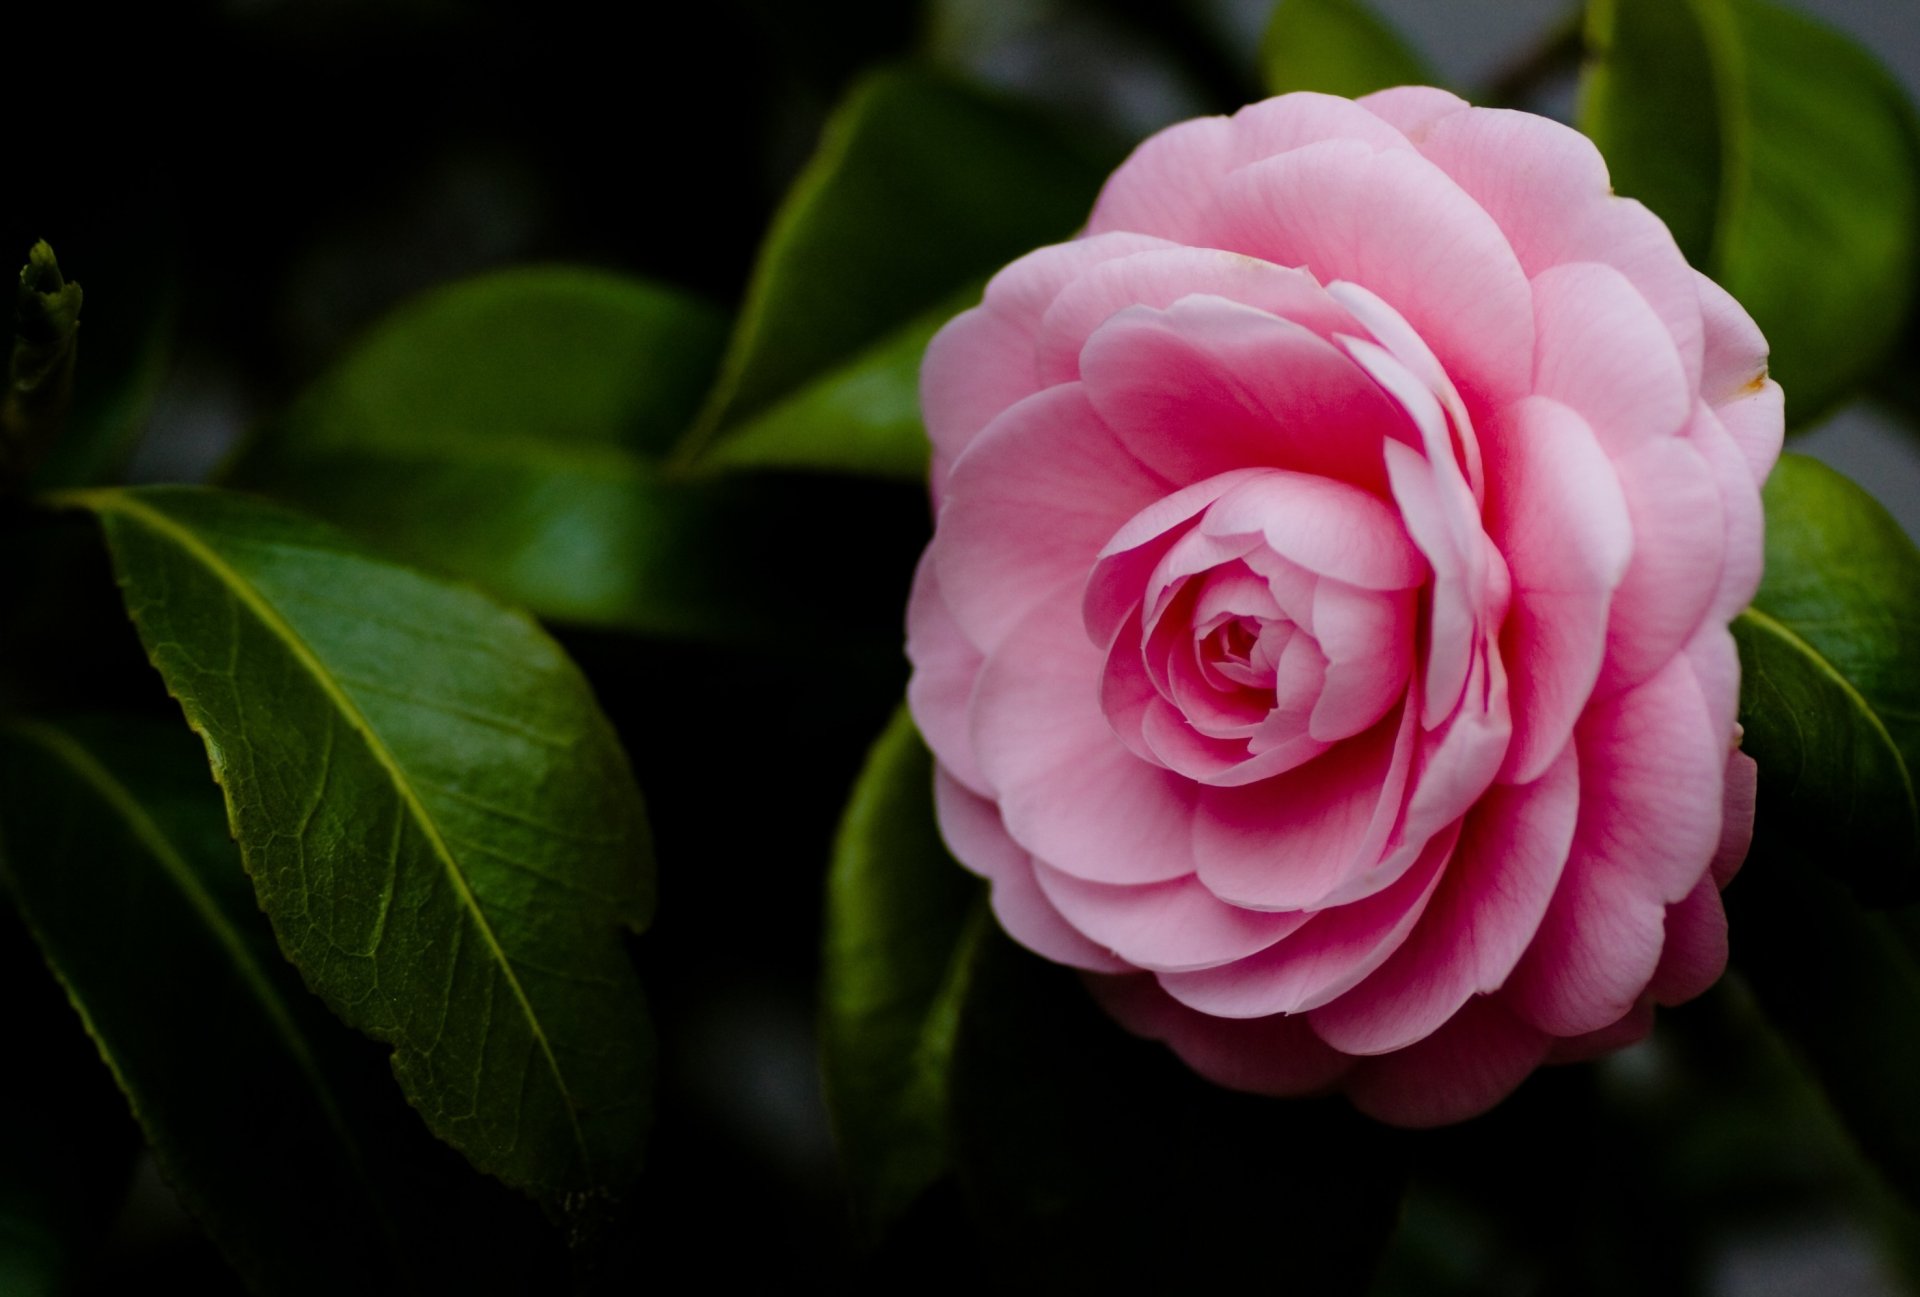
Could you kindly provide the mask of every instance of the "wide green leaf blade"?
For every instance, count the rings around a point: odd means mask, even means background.
[[[994,930],[978,944],[961,1010],[953,1064],[954,1149],[962,1186],[987,1235],[998,1283],[1009,1292],[1242,1291],[1274,1287],[1282,1274],[1288,1290],[1320,1294],[1364,1293],[1397,1214],[1405,1160],[1404,1140],[1335,1099],[1279,1101],[1228,1091],[1195,1077],[1163,1047],[1133,1038],[1102,1016],[1070,970],[1046,964]]]
[[[645,925],[653,899],[645,817],[622,750],[575,667],[531,621],[467,589],[442,583],[368,553],[328,528],[243,497],[187,487],[77,493],[64,499],[99,516],[128,609],[155,666],[205,743],[247,869],[283,949],[341,1018],[394,1047],[393,1072],[430,1127],[482,1169],[548,1200],[572,1203],[625,1182],[637,1171],[648,1117],[651,1042],[643,999],[618,934]]]
[[[1781,834],[1871,902],[1909,900],[1920,894],[1920,802],[1912,773],[1920,767],[1920,680],[1912,666],[1920,657],[1920,554],[1884,509],[1845,477],[1804,456],[1785,455],[1763,492],[1768,522],[1765,576],[1752,608],[1734,626],[1741,649],[1743,747],[1759,763],[1759,797],[1769,832]]]
[[[1437,85],[1437,79],[1415,52],[1386,24],[1358,0],[1279,0],[1268,22],[1259,50],[1264,87],[1273,95],[1303,90],[1355,97],[1398,85]]]
[[[938,306],[958,289],[1041,244],[1065,239],[1083,221],[1104,172],[1100,165],[1026,115],[929,74],[890,68],[870,75],[855,87],[827,125],[818,150],[785,199],[763,247],[719,379],[685,453],[697,456],[717,438]],[[828,463],[846,458],[822,427],[819,453]]]
[[[0,825],[5,834],[4,879],[135,1112],[169,1181],[250,1283],[266,1291],[328,1293],[358,1286],[365,1276],[405,1266],[395,1205],[385,1201],[373,1177],[381,1131],[356,1128],[328,1038],[342,1029],[304,991],[262,923],[227,832],[221,802],[191,737],[176,728],[115,723],[81,728],[22,723],[0,734]]]
[[[860,1223],[871,1238],[900,1216],[928,1186],[949,1170],[948,1081],[964,973],[986,916],[978,882],[949,857],[931,815],[932,759],[903,706],[876,742],[841,820],[828,885],[822,988],[821,1047],[826,1091]]]
[[[1602,145],[1620,192],[1644,199],[1671,222],[1684,250],[1747,307],[1770,341],[1773,373],[1787,391],[1790,420],[1802,423],[1842,398],[1869,376],[1899,331],[1911,301],[1920,217],[1920,165],[1909,103],[1885,67],[1849,38],[1769,0],[1606,0],[1590,9],[1589,41],[1597,53],[1584,95],[1582,126]]]
[[[860,539],[877,518],[909,513],[845,484],[815,480],[799,485],[764,474],[686,474],[665,467],[658,458],[692,418],[718,359],[724,324],[712,307],[641,281],[568,267],[505,271],[440,289],[396,311],[251,444],[229,469],[228,481],[312,512],[426,568],[468,579],[553,621],[682,637],[740,640],[807,627],[828,639],[897,632],[897,593],[905,583],[904,559]],[[802,584],[795,571],[834,571],[842,579]],[[920,455],[916,413],[913,439],[888,434]]]

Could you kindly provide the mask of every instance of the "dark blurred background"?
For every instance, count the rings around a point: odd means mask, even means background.
[[[203,478],[252,423],[278,410],[381,313],[422,288],[496,265],[576,260],[654,278],[735,305],[768,219],[848,81],[875,62],[917,56],[1046,107],[1117,156],[1158,125],[1256,98],[1255,54],[1268,0],[818,0],[721,0],[648,8],[562,0],[235,0],[122,6],[66,0],[14,11],[0,30],[7,155],[0,162],[0,257],[18,257],[44,237],[87,292],[82,356],[160,335],[153,412],[132,472],[155,481]],[[663,1098],[647,1187],[650,1263],[692,1268],[706,1286],[768,1292],[892,1285],[888,1263],[855,1257],[815,1070],[813,1026],[822,868],[844,792],[905,679],[892,649],[842,668],[595,634],[566,636],[626,736],[655,817],[662,867],[660,923],[637,947],[662,1032]],[[1713,1294],[1902,1292],[1870,1230],[1873,1198],[1840,1165],[1831,1126],[1773,1132],[1794,1154],[1712,1151],[1727,1129],[1687,1130],[1677,1115],[1715,1104],[1718,1081],[1736,1074],[1799,1093],[1780,1056],[1746,1057],[1738,987],[1695,1009],[1687,1047],[1655,1042],[1609,1063],[1533,1083],[1472,1147],[1428,1144],[1432,1159],[1463,1151],[1489,1176],[1541,1176],[1543,1195],[1564,1207],[1580,1177],[1632,1172],[1633,1147],[1530,1150],[1535,1135],[1605,1102],[1643,1113],[1638,1138],[1672,1143],[1709,1187],[1744,1176],[1752,1200],[1721,1195],[1709,1243],[1689,1236],[1686,1267]],[[1471,1182],[1416,1195],[1404,1247],[1382,1282],[1397,1292],[1635,1292],[1637,1268],[1594,1254],[1578,1279],[1475,1220]],[[1377,6],[1456,88],[1486,87],[1529,56],[1569,15],[1558,0],[1378,0]],[[236,1285],[144,1161],[87,1281],[94,1293],[174,1280],[211,1294]],[[1860,404],[1801,441],[1880,494],[1912,533],[1920,530],[1920,442]],[[1908,0],[1810,0],[1804,5],[1854,33],[1920,88],[1920,14]],[[982,1283],[953,1204],[937,1196],[895,1248],[943,1258],[918,1286],[977,1290]],[[1529,105],[1568,117],[1578,70],[1569,62],[1528,84]],[[756,705],[750,730],[701,710],[700,697],[750,688]],[[875,487],[902,525],[903,568],[920,518],[911,492]],[[1469,1267],[1449,1284],[1417,1278],[1437,1256]],[[1568,1243],[1568,1257],[1594,1253],[1602,1234]]]

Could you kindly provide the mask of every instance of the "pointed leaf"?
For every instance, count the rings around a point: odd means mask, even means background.
[[[1403,40],[1359,0],[1279,0],[1269,20],[1260,48],[1262,78],[1272,95],[1304,90],[1354,97],[1398,85],[1437,85],[1435,76]]]
[[[897,596],[906,575],[889,549],[863,543],[864,530],[889,510],[847,484],[808,482],[802,489],[762,476],[693,476],[665,469],[657,458],[690,421],[718,358],[723,323],[710,306],[637,280],[577,268],[505,271],[449,286],[399,309],[245,450],[228,472],[229,482],[299,506],[428,568],[469,579],[552,620],[703,639],[749,639],[811,626],[825,635],[897,634]],[[803,584],[795,572],[834,571],[845,579]],[[916,521],[924,509],[894,507]]]
[[[929,445],[919,409],[918,379],[922,356],[930,339],[955,313],[979,301],[980,285],[972,285],[950,302],[898,328],[845,365],[829,370],[734,428],[714,444],[700,462],[714,467],[819,470],[922,482],[927,472]]]
[[[1070,971],[1044,963],[994,930],[979,944],[962,1007],[953,1063],[954,1146],[962,1185],[986,1231],[1003,1287],[1015,1291],[1238,1291],[1271,1288],[1281,1272],[1289,1290],[1328,1294],[1364,1292],[1396,1219],[1404,1169],[1404,1141],[1337,1100],[1279,1101],[1226,1091],[1197,1078],[1163,1048],[1131,1037],[1101,1015]]]
[[[826,126],[818,151],[784,201],[764,245],[716,387],[685,452],[690,456],[704,452],[721,435],[925,313],[963,286],[1041,244],[1064,239],[1085,218],[1102,178],[1102,168],[1027,115],[928,74],[893,69],[872,74],[856,86]],[[827,444],[820,451],[828,462],[846,455]]]
[[[1759,765],[1759,802],[1766,831],[1786,836],[1823,867],[1850,883],[1864,899],[1883,903],[1920,897],[1920,803],[1912,773],[1920,767],[1920,681],[1911,664],[1920,660],[1920,553],[1879,504],[1840,474],[1804,456],[1784,455],[1763,492],[1768,521],[1765,576],[1752,608],[1734,626],[1741,649],[1743,748]]]
[[[1790,419],[1799,424],[1826,409],[1866,379],[1897,335],[1910,303],[1920,219],[1920,160],[1906,96],[1878,60],[1847,37],[1769,0],[1600,0],[1589,8],[1588,41],[1595,54],[1583,92],[1581,124],[1606,154],[1617,190],[1645,201],[1670,222],[1684,251],[1746,306],[1770,341],[1773,371],[1787,392]]]
[[[932,758],[903,707],[875,743],[840,824],[828,886],[822,994],[822,1061],[828,1099],[860,1222],[875,1238],[950,1167],[947,1121],[948,1076],[965,970],[984,918],[978,882],[949,857],[932,818]]]
[[[445,585],[375,556],[320,525],[242,497],[186,487],[76,493],[65,500],[99,516],[128,609],[155,666],[205,742],[247,870],[282,946],[316,992],[347,1021],[394,1047],[393,1071],[434,1132],[492,1174],[554,1202],[616,1187],[636,1173],[647,1119],[651,1045],[643,1000],[618,934],[646,923],[652,896],[645,817],[622,750],[575,667],[533,623],[464,588]]]
[[[0,735],[0,822],[6,834],[5,880],[141,1122],[168,1179],[250,1283],[273,1292],[338,1292],[361,1276],[403,1265],[394,1210],[371,1178],[377,1132],[357,1129],[348,1120],[349,1101],[323,1055],[325,1037],[340,1028],[306,994],[264,930],[227,833],[221,804],[190,737],[170,728],[132,730],[120,723],[78,730],[23,723]],[[237,1138],[236,1117],[268,1110]],[[163,973],[166,994],[156,996],[153,978]],[[323,1250],[310,1246],[316,1232],[329,1241]]]

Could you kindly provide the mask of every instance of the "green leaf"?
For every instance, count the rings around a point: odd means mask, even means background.
[[[1404,1169],[1404,1140],[1335,1099],[1283,1102],[1228,1091],[1195,1077],[1164,1048],[1131,1037],[1100,1014],[1072,971],[1043,963],[994,930],[979,943],[961,1012],[953,1065],[954,1146],[962,1187],[984,1227],[1002,1288],[1013,1291],[1233,1291],[1272,1288],[1282,1275],[1287,1290],[1319,1294],[1364,1293],[1397,1214]]]
[[[876,742],[841,820],[828,882],[820,1041],[827,1096],[860,1223],[874,1239],[951,1167],[948,1140],[948,1075],[968,959],[986,920],[978,881],[952,860],[941,841],[932,813],[933,761],[903,706]]]
[[[957,298],[899,328],[843,366],[830,370],[731,430],[701,459],[705,465],[727,468],[817,470],[924,481],[928,468],[929,444],[919,410],[918,380],[922,356],[932,336],[955,314],[980,300],[980,285],[972,285]]]
[[[1767,518],[1765,577],[1751,609],[1734,624],[1742,659],[1743,748],[1759,763],[1759,799],[1767,832],[1784,835],[1871,902],[1909,900],[1920,894],[1920,802],[1912,774],[1920,765],[1920,628],[1920,553],[1881,506],[1846,478],[1809,458],[1785,455],[1763,492]]]
[[[1897,335],[1909,307],[1920,224],[1920,176],[1910,104],[1886,69],[1857,43],[1808,18],[1763,0],[1598,0],[1589,8],[1588,41],[1595,54],[1583,93],[1581,123],[1606,156],[1619,192],[1642,199],[1669,221],[1684,251],[1747,307],[1770,341],[1773,373],[1787,392],[1790,420],[1799,424],[1830,407],[1865,380]]]
[[[0,886],[0,983],[8,987],[8,1046],[12,1059],[25,1060],[0,1070],[0,1213],[0,1291],[12,1297],[52,1297],[69,1289],[69,1280],[100,1247],[124,1196],[140,1146],[139,1131],[125,1115],[125,1104],[57,980],[49,972],[36,943],[22,923],[4,886]],[[0,878],[5,873],[5,851],[0,849]],[[83,871],[70,871],[71,878],[86,879]]]
[[[716,387],[684,451],[690,458],[706,451],[720,437],[942,304],[955,291],[1041,244],[1063,240],[1085,219],[1104,169],[1028,116],[928,74],[894,69],[873,73],[857,85],[827,125],[818,150],[779,210],[763,248]],[[809,461],[838,466],[850,457],[825,428],[805,425],[786,434],[795,448],[819,438]],[[904,450],[885,451],[886,463],[904,462]]]
[[[441,289],[396,312],[245,450],[228,474],[229,482],[299,506],[422,566],[474,581],[550,620],[696,638],[753,638],[809,625],[835,635],[897,630],[898,560],[884,547],[850,542],[849,530],[885,511],[846,485],[678,473],[657,460],[692,417],[719,355],[722,323],[710,307],[647,284],[597,272],[552,268],[502,272]],[[843,579],[808,585],[790,579],[794,569],[838,572]]]
[[[346,1021],[394,1047],[393,1072],[432,1130],[483,1169],[548,1201],[569,1204],[618,1186],[637,1172],[648,1117],[651,1041],[643,999],[618,934],[647,922],[653,894],[645,817],[622,750],[577,670],[534,623],[466,589],[440,583],[367,552],[327,528],[243,497],[184,487],[74,493],[63,502],[93,511],[103,527],[125,602],[154,665],[205,743],[248,872],[282,946],[314,990]]]
[[[1421,58],[1391,29],[1358,0],[1279,0],[1268,22],[1260,47],[1261,72],[1266,89],[1274,95],[1303,90],[1353,97],[1400,85],[1434,85],[1438,81]]]
[[[404,1265],[395,1213],[370,1176],[379,1158],[374,1132],[349,1123],[352,1105],[327,1047],[340,1028],[306,995],[261,922],[227,833],[224,813],[190,736],[176,729],[115,723],[85,728],[22,723],[0,735],[0,821],[6,837],[5,880],[142,1125],[166,1177],[249,1282],[266,1291],[328,1293],[358,1288],[363,1277]]]
[[[1911,908],[1885,914],[1865,910],[1827,877],[1833,846],[1814,856],[1775,834],[1763,784],[1754,849],[1727,895],[1734,965],[1742,972],[1769,1020],[1780,1031],[1861,1149],[1909,1204],[1920,1208],[1920,1125],[1911,1120],[1913,1095],[1920,1090],[1920,1038],[1912,1029],[1920,1017],[1920,916]]]

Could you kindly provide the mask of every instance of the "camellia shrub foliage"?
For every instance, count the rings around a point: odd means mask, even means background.
[[[1714,1294],[1769,1273],[1818,1292],[1920,1290],[1920,552],[1872,495],[1793,447],[1794,434],[1859,399],[1912,419],[1920,160],[1913,105],[1872,51],[1776,0],[1592,0],[1522,38],[1509,68],[1454,87],[1361,0],[1149,5],[1112,0],[791,6],[736,0],[631,42],[592,6],[199,8],[141,17],[100,71],[145,112],[76,115],[54,52],[98,40],[85,5],[30,21],[11,98],[44,120],[7,178],[6,229],[22,262],[0,430],[0,953],[12,1026],[0,1061],[0,1293],[101,1293],[165,1281],[203,1292],[911,1291]],[[356,86],[324,124],[293,117]]]

